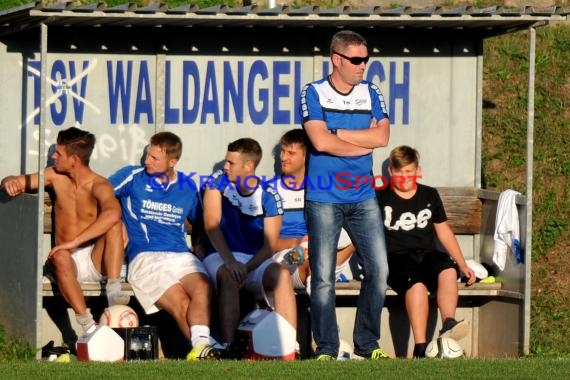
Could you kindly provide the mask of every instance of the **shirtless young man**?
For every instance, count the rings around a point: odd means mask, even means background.
[[[55,245],[48,254],[48,261],[53,269],[56,281],[63,296],[75,312],[77,321],[86,334],[95,324],[93,317],[88,309],[79,282],[98,282],[108,277],[106,288],[109,305],[128,303],[130,297],[121,291],[120,272],[123,261],[123,245],[121,219],[121,208],[107,179],[94,172],[89,166],[89,160],[95,144],[95,135],[85,131],[73,127],[59,132],[55,150],[51,157],[54,161],[54,166],[44,169],[45,185],[52,188],[56,194],[55,211]],[[6,177],[1,182],[1,186],[8,195],[12,196],[39,189],[39,173],[23,175]]]

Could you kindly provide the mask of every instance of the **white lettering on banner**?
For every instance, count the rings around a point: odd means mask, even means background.
[[[279,125],[299,125],[301,121],[297,109],[302,86],[313,78],[303,78],[302,61],[279,57],[249,61],[238,57],[222,60],[203,57],[196,60],[166,59],[164,65],[164,94],[156,94],[156,72],[154,59],[108,59],[102,64],[97,65],[97,59],[86,59],[70,60],[56,59],[51,63],[48,93],[49,103],[49,121],[56,126],[74,124],[83,125],[85,118],[93,117],[90,112],[100,113],[97,122],[109,125],[155,125],[157,101],[164,105],[164,124],[169,125],[222,125],[226,124]],[[411,61],[389,61],[387,66],[381,61],[372,59],[369,63],[365,79],[380,85],[385,94],[393,124],[409,124]],[[40,99],[40,61],[29,61],[28,77],[32,79],[28,85],[33,109],[39,111]],[[39,125],[39,113],[34,113],[31,118],[35,125]],[[323,61],[323,75],[328,74],[330,64]],[[107,119],[100,120],[106,113]]]

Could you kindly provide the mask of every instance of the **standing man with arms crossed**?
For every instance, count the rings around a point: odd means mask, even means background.
[[[120,199],[123,210],[123,218],[129,238],[127,249],[128,271],[128,281],[132,286],[138,300],[148,315],[162,309],[172,315],[185,337],[191,341],[193,347],[186,360],[213,359],[219,358],[219,353],[212,345],[209,326],[210,320],[210,287],[205,268],[197,257],[190,253],[185,238],[185,219],[191,219],[194,223],[199,216],[199,197],[196,184],[182,173],[175,170],[175,166],[178,162],[182,153],[182,142],[178,136],[170,132],[161,132],[152,136],[146,153],[145,166],[128,166],[120,170],[110,177],[116,197]]]
[[[275,190],[255,175],[255,170],[262,157],[262,150],[258,142],[250,138],[243,138],[230,143],[227,150],[224,169],[213,174],[211,182],[204,184],[204,225],[210,241],[206,249],[204,264],[217,289],[221,339],[228,349],[235,340],[235,335],[240,319],[240,289],[244,288],[258,299],[264,299],[296,329],[296,302],[289,272],[286,268],[273,260],[272,256],[280,231],[283,211],[280,197]]]
[[[109,305],[128,303],[130,297],[121,291],[120,272],[123,261],[123,245],[120,206],[107,179],[94,172],[89,166],[89,160],[95,144],[95,135],[85,131],[72,127],[58,132],[57,143],[52,158],[55,166],[45,168],[44,174],[45,186],[51,187],[55,191],[56,200],[54,205],[55,221],[55,245],[48,254],[48,262],[52,269],[61,294],[75,312],[77,321],[85,333],[90,333],[96,324],[87,306],[80,286],[80,282],[101,282],[107,277],[106,291]],[[26,192],[38,190],[39,184],[39,173],[5,177],[1,184],[7,194],[13,196]]]
[[[333,360],[338,356],[339,342],[335,310],[335,282],[334,273],[337,253],[336,246],[342,228],[346,229],[357,250],[358,260],[365,273],[358,300],[353,337],[355,354],[372,359],[384,358],[388,355],[379,348],[380,330],[380,317],[385,297],[388,269],[383,229],[380,212],[372,185],[373,149],[388,145],[390,124],[383,96],[378,87],[362,78],[369,58],[366,40],[360,34],[344,29],[333,36],[330,49],[333,70],[329,76],[305,86],[301,95],[301,110],[304,128],[312,144],[309,154],[307,173],[312,185],[307,187],[305,210],[309,233],[309,244],[311,272],[311,322],[316,346],[315,357],[319,360]]]

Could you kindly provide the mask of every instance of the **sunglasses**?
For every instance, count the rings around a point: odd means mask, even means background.
[[[370,57],[369,56],[363,57],[349,57],[335,51],[333,53],[338,55],[343,58],[347,60],[352,64],[355,65],[359,65],[363,63],[366,64],[368,63]]]

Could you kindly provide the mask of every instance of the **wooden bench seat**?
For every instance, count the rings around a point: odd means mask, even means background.
[[[459,297],[473,297],[484,296],[489,297],[498,296],[522,299],[522,294],[516,292],[503,289],[502,283],[498,282],[494,283],[476,283],[471,286],[466,286],[465,283],[459,283]],[[358,295],[360,290],[360,281],[352,281],[341,283],[335,283],[336,293],[337,297],[353,297]],[[81,287],[86,297],[96,297],[105,295],[105,287],[99,283],[82,283]],[[43,283],[42,290],[42,295],[46,297],[59,296],[58,290],[53,287],[51,283]],[[135,296],[130,283],[122,283],[122,290],[133,296]],[[386,295],[389,297],[398,295],[393,290],[389,288]],[[297,293],[304,294],[302,291]]]
[[[499,282],[493,283],[476,283],[467,287],[465,283],[458,283],[459,293],[459,297],[494,296],[499,296],[522,299],[522,294],[515,292],[503,289],[503,284]],[[336,283],[336,297],[356,296],[359,294],[360,288],[360,281],[350,281],[343,283]],[[386,294],[388,296],[397,296],[397,293],[393,290],[389,288]]]

